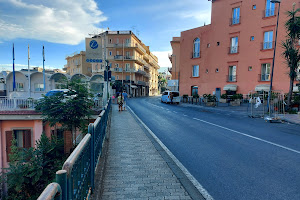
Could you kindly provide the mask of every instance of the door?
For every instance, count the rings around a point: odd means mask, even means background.
[[[218,101],[221,97],[221,88],[216,88],[216,94],[215,94]]]

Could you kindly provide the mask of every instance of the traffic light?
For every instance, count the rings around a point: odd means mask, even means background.
[[[108,81],[106,80],[111,81],[111,71],[108,71],[108,74],[106,69],[104,72],[104,81]],[[108,79],[107,77],[108,75]]]

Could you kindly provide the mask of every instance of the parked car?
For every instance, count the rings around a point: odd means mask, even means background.
[[[161,102],[170,103],[174,103],[179,104],[180,102],[180,95],[178,91],[167,91],[163,92],[163,93],[161,97]]]
[[[50,97],[62,95],[65,97],[63,98],[72,98],[70,99],[77,97],[77,95],[76,91],[67,89],[55,89],[48,91],[45,95],[45,96]],[[41,98],[43,98],[42,96]]]

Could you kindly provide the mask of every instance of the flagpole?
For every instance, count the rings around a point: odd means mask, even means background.
[[[44,93],[46,90],[45,77],[45,70],[44,65],[45,59],[44,46],[43,44],[43,79],[44,89]]]
[[[31,84],[30,69],[30,54],[29,43],[28,46],[28,74],[29,82],[28,86],[29,90],[29,97],[31,97]]]
[[[14,42],[13,44],[13,91],[17,90],[16,89],[15,75],[15,67],[14,63],[15,59],[14,48]]]

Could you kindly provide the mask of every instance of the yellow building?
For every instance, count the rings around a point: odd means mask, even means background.
[[[105,60],[108,60],[112,73],[112,81],[115,81],[115,85],[122,86],[133,96],[152,96],[158,94],[158,69],[160,68],[157,57],[150,52],[149,46],[147,46],[131,31],[107,31],[93,37],[94,38],[98,38],[101,44],[99,44],[102,51],[102,58],[101,56],[102,63],[93,63],[92,74],[100,73],[101,74],[105,68]],[[116,90],[121,90],[122,87],[117,87]]]
[[[91,63],[86,62],[86,55],[85,51],[80,51],[80,53],[76,52],[70,55],[66,56],[67,64],[64,66],[63,71],[64,69],[67,73],[68,74],[72,76],[72,75],[77,74],[83,74],[89,76],[93,75],[92,74],[92,67]]]

